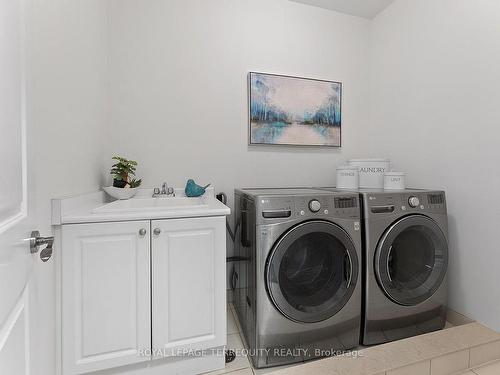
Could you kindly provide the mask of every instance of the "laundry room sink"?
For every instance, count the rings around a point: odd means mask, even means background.
[[[98,207],[93,210],[93,213],[115,213],[126,212],[149,211],[163,211],[172,210],[195,209],[203,208],[209,206],[203,198],[175,197],[170,197],[168,198],[141,198],[125,200],[118,200],[108,204]]]

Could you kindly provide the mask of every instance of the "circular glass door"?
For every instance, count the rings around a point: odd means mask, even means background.
[[[403,218],[395,223],[384,233],[377,247],[375,258],[375,271],[379,284],[387,296],[400,305],[410,306],[418,304],[426,300],[434,294],[441,284],[446,274],[448,262],[448,247],[446,237],[435,221],[424,215],[412,215]]]
[[[347,303],[353,292],[357,282],[359,263],[353,242],[347,233],[337,225],[326,221],[310,221],[298,225],[287,231],[277,242],[271,251],[266,266],[266,277],[267,289],[272,300],[277,309],[288,318],[300,322],[318,322],[329,318],[334,315]]]

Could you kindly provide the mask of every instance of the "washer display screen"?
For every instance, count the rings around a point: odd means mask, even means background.
[[[353,208],[357,207],[357,199],[354,197],[335,197],[334,201],[335,207],[335,208],[340,209],[349,208]]]

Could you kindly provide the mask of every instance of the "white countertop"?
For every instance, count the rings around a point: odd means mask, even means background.
[[[215,198],[213,187],[210,187],[202,197],[196,199],[198,204],[188,205],[178,208],[172,208],[138,209],[109,212],[103,212],[102,206],[115,201],[102,191],[57,199],[52,199],[52,225],[87,223],[140,220],[159,219],[170,219],[196,217],[219,216],[230,215],[230,208],[225,205]],[[132,199],[145,199],[152,197],[152,189],[140,189],[136,196]],[[185,197],[183,189],[175,189],[176,197]],[[154,199],[173,199],[168,197],[160,197]]]

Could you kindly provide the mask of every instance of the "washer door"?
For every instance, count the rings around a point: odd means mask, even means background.
[[[409,306],[416,305],[426,300],[434,294],[441,284],[446,274],[448,262],[448,247],[446,238],[436,222],[427,216],[419,215],[412,215],[403,218],[392,224],[379,241],[375,257],[375,273],[381,287],[389,298],[400,305]]]
[[[299,224],[287,231],[277,242],[272,249],[266,264],[266,279],[267,289],[271,299],[278,310],[287,317],[295,321],[310,323],[325,320],[333,316],[347,303],[355,288],[359,271],[359,264],[354,244],[348,234],[340,227],[330,222],[324,221],[310,221]]]

